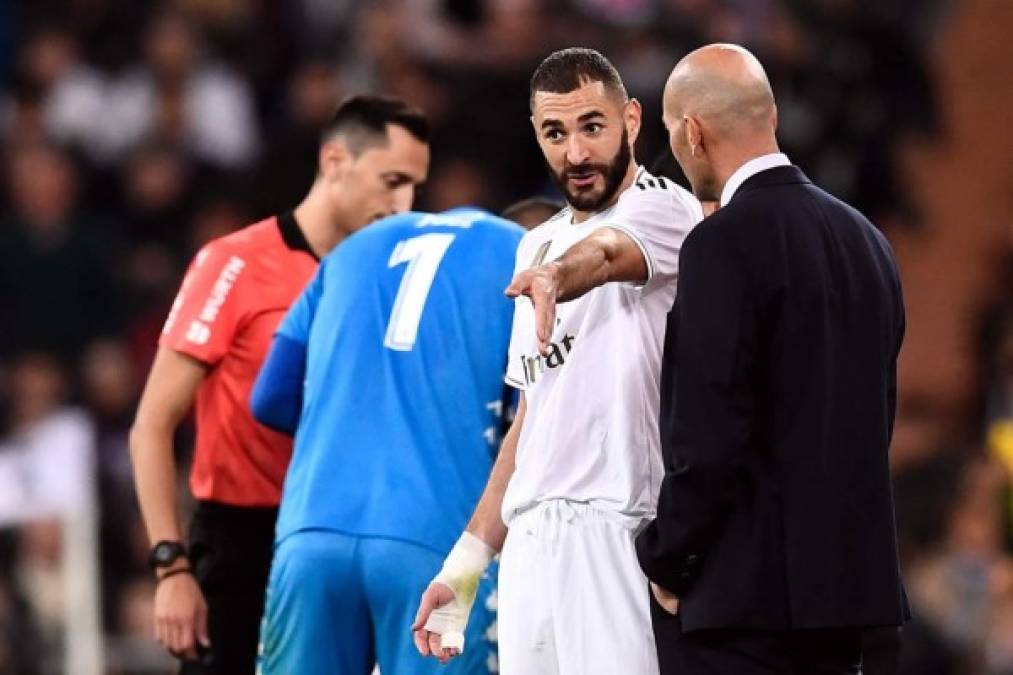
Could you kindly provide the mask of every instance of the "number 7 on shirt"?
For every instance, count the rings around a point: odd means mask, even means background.
[[[397,242],[388,262],[389,269],[407,263],[389,319],[384,341],[385,347],[399,351],[411,351],[415,343],[422,313],[436,273],[445,254],[456,235],[443,233],[432,233]]]

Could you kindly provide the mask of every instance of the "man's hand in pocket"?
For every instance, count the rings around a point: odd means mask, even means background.
[[[667,612],[673,615],[678,614],[679,604],[679,600],[674,594],[652,582],[650,584],[651,590],[658,604]]]

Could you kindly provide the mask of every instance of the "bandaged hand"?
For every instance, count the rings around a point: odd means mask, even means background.
[[[422,655],[434,655],[444,662],[464,650],[464,635],[471,609],[475,600],[480,580],[495,553],[487,544],[469,532],[465,532],[448,555],[439,574],[435,577],[423,595],[413,628],[416,646]]]

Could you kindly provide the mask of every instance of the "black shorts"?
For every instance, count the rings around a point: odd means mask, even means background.
[[[202,654],[199,662],[184,662],[181,672],[185,675],[252,675],[255,670],[259,630],[264,604],[264,596],[272,558],[277,508],[236,507],[215,502],[200,501],[190,524],[189,545],[191,563],[208,606],[208,625],[211,648]]]

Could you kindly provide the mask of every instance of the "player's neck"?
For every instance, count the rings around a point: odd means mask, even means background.
[[[581,211],[576,209],[571,206],[572,220],[575,224],[581,223],[595,215],[615,205],[623,192],[631,186],[636,178],[638,167],[637,162],[631,159],[628,169],[622,181],[609,201],[601,206],[597,209],[590,211]]]
[[[347,234],[343,228],[336,227],[330,207],[322,197],[312,190],[307,196],[294,210],[295,219],[310,247],[318,258],[324,258]]]

